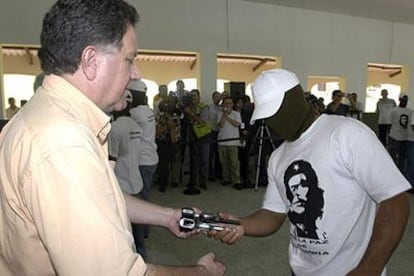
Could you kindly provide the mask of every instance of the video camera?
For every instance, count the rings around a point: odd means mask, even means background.
[[[236,220],[225,219],[221,218],[217,215],[209,213],[202,213],[198,214],[191,208],[182,208],[182,216],[179,222],[180,229],[183,231],[190,231],[196,229],[200,229],[204,231],[216,230],[221,232],[225,228],[220,224],[225,224],[240,225],[240,222]]]
[[[179,99],[182,106],[182,108],[188,107],[192,107],[194,105],[193,100],[193,95],[188,92],[189,93],[186,93],[182,95],[181,95],[180,99]]]

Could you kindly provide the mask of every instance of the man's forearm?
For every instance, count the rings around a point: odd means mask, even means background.
[[[160,206],[140,199],[134,196],[124,193],[124,196],[127,208],[128,216],[132,223],[145,224],[161,226],[166,226],[174,211],[174,209]]]
[[[229,117],[227,119],[230,124],[235,127],[239,127],[241,123],[236,120],[233,119]]]
[[[283,225],[286,215],[269,211],[270,210],[260,209],[251,215],[240,219],[242,226],[244,227],[245,235],[252,236],[266,236],[270,235],[274,233]]]
[[[223,114],[219,122],[218,123],[218,124],[221,129],[224,125],[226,120],[226,116]]]
[[[145,274],[145,276],[161,276],[165,275],[174,276],[199,276],[208,275],[207,271],[201,266],[197,265],[191,266],[180,266],[182,267],[167,266],[148,264],[147,265],[147,270]]]
[[[366,275],[376,274],[379,275],[382,271],[396,248],[404,233],[409,214],[409,204],[405,193],[403,193],[382,202],[381,202],[378,210],[374,225],[372,236],[367,249],[361,261],[355,270],[359,272],[366,272]]]

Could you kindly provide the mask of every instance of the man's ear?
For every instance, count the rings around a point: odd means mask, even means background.
[[[82,69],[82,71],[88,80],[92,80],[96,78],[97,74],[98,66],[98,57],[97,48],[93,46],[87,46],[83,51],[81,57],[80,65]]]

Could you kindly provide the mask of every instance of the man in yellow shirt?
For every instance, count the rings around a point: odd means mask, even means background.
[[[0,140],[0,275],[217,275],[224,275],[225,266],[210,253],[201,258],[196,265],[185,267],[169,267],[146,264],[136,252],[129,222],[163,226],[179,237],[186,238],[192,234],[180,232],[177,225],[181,210],[157,206],[122,193],[108,159],[107,138],[110,128],[110,113],[126,106],[126,86],[131,79],[138,79],[142,76],[133,63],[137,52],[137,39],[134,27],[139,18],[135,8],[121,0],[57,0],[44,17],[41,35],[41,47],[39,54],[42,69],[46,75],[42,85],[25,107],[2,131]]]

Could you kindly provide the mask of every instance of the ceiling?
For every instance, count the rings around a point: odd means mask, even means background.
[[[284,6],[329,12],[389,21],[396,22],[405,23],[414,25],[414,0],[244,0],[251,2],[273,4]],[[146,61],[171,62],[188,62],[193,69],[198,56],[194,53],[187,54],[185,53],[140,52],[138,56],[138,60]],[[275,64],[278,62],[272,57],[247,57],[218,54],[218,63],[228,63],[251,64],[255,72],[261,65],[270,63]],[[33,57],[37,56],[37,48],[11,47],[1,49],[3,54],[11,56],[26,56],[30,64]],[[401,72],[401,66],[395,66],[376,64],[369,64],[367,70],[374,71],[387,71],[392,74]]]
[[[194,69],[198,58],[196,53],[182,52],[143,51],[139,51],[137,58],[137,61],[152,62],[184,63],[187,63],[191,69]],[[253,72],[254,72],[264,65],[276,66],[278,63],[277,58],[268,56],[255,56],[235,55],[218,53],[217,58],[217,62],[220,64],[239,64],[251,66]],[[26,57],[28,64],[33,64],[33,60],[38,54],[38,48],[36,47],[2,46],[1,53],[6,56],[19,57]],[[373,72],[382,72],[387,73],[391,76],[399,75],[402,71],[402,65],[383,64],[369,63],[367,66],[367,70]]]
[[[274,4],[285,6],[329,12],[369,18],[410,24],[414,24],[414,0],[244,0],[251,2]]]
[[[194,69],[198,58],[196,53],[182,52],[171,52],[140,50],[136,58],[137,61],[152,62],[184,63],[189,64],[190,68]],[[251,66],[253,72],[257,70],[264,65],[276,66],[278,62],[276,57],[264,56],[248,56],[244,55],[220,54],[217,55],[217,62],[220,64],[239,64]],[[33,64],[33,59],[38,56],[38,47],[10,46],[4,45],[1,49],[1,54],[13,57],[26,57],[28,64]]]

